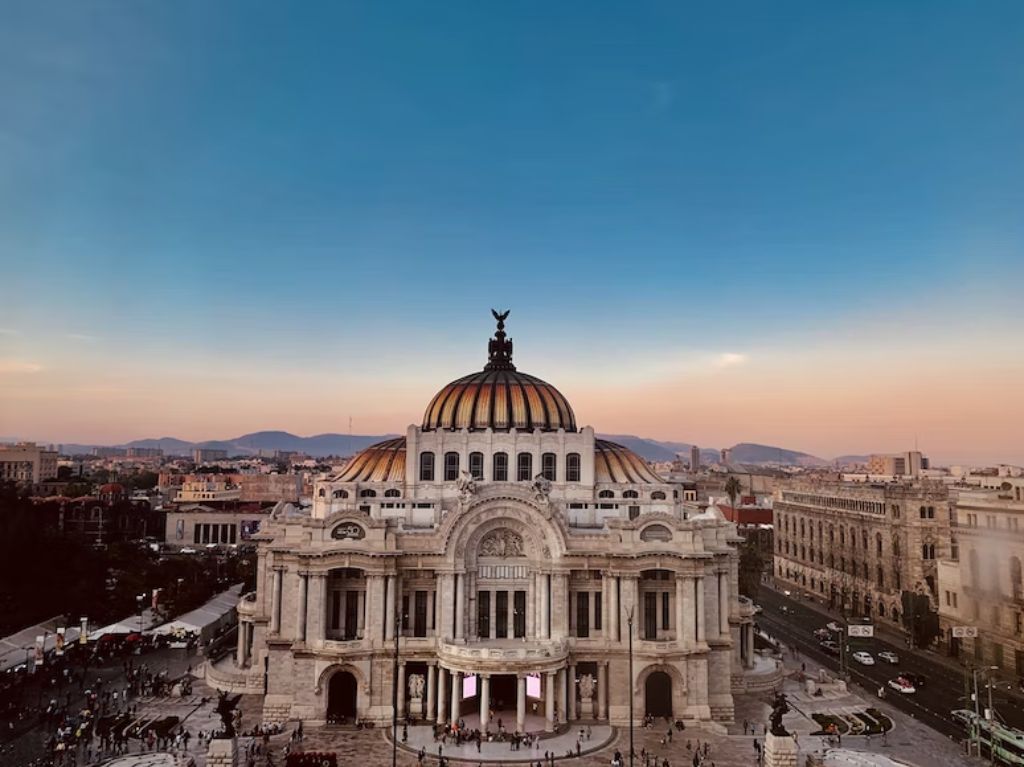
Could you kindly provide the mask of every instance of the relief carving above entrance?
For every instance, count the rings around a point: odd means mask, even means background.
[[[484,537],[480,544],[479,555],[503,558],[525,557],[522,537],[508,529],[499,529],[491,532]]]

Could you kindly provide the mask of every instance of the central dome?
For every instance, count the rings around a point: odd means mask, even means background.
[[[489,360],[483,371],[464,376],[446,385],[432,399],[425,412],[422,426],[423,430],[455,429],[494,430],[532,429],[577,431],[574,414],[567,400],[555,387],[542,380],[516,370],[512,362],[512,341],[504,335],[504,320],[509,312],[500,314],[491,310],[499,324],[494,338],[489,341]]]

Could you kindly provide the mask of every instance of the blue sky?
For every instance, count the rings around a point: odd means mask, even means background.
[[[62,401],[60,381],[95,380],[131,359],[139,390],[157,390],[181,361],[230,376],[321,374],[312,387],[339,384],[342,416],[374,412],[367,425],[398,428],[418,414],[399,395],[394,406],[343,392],[374,391],[374,370],[401,371],[417,404],[447,379],[479,365],[492,305],[513,308],[510,330],[537,374],[587,390],[587,380],[621,377],[626,388],[649,371],[735,352],[755,362],[802,350],[913,346],[937,363],[967,349],[1021,356],[1019,282],[1024,273],[1024,6],[1019,3],[609,3],[120,3],[9,4],[0,36],[0,332],[0,383],[14,400],[33,394],[6,419],[25,435]],[[176,429],[127,416],[112,432],[128,437]],[[224,403],[197,382],[197,431]],[[275,427],[326,432],[341,414],[333,411],[318,430],[312,413]],[[122,417],[114,399],[79,402],[109,420]],[[691,438],[684,411],[657,436]],[[243,432],[254,408],[277,412],[258,399],[231,416]],[[722,444],[748,437],[735,425],[705,437]],[[608,422],[622,411],[601,405],[587,422]],[[628,370],[607,371],[609,356],[629,360]],[[76,420],[76,438],[104,431]],[[686,382],[668,375],[684,397]]]

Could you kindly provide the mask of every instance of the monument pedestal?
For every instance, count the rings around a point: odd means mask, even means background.
[[[798,767],[798,747],[791,735],[778,736],[769,732],[765,737],[764,744],[764,767]]]
[[[588,698],[580,700],[579,705],[579,718],[584,719],[594,719],[594,704],[592,698]]]
[[[409,716],[413,719],[419,719],[423,718],[424,708],[424,703],[422,698],[412,698],[409,702]]]
[[[206,763],[208,767],[238,767],[239,763],[237,744],[237,740],[233,738],[231,739],[212,739],[209,744]]]

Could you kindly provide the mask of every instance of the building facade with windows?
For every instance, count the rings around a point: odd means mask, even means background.
[[[272,515],[260,533],[256,591],[241,599],[239,643],[235,659],[208,667],[208,680],[224,689],[264,691],[264,720],[300,719],[310,724],[341,720],[391,720],[393,684],[398,688],[398,716],[440,723],[466,718],[487,729],[491,711],[502,712],[509,730],[548,729],[573,720],[628,721],[631,693],[637,719],[647,713],[679,719],[729,721],[733,715],[733,687],[753,663],[752,605],[737,594],[736,528],[715,513],[687,506],[678,491],[625,447],[595,438],[592,427],[579,428],[567,399],[552,385],[516,370],[501,317],[484,370],[449,383],[428,403],[421,426],[360,452],[340,473],[316,482],[311,514]],[[627,647],[632,626],[634,676],[629,679]],[[391,673],[395,647],[400,655],[396,680]]]
[[[950,654],[981,665],[995,665],[1009,673],[1024,678],[1024,505],[1024,478],[999,478],[997,488],[953,488],[952,493],[955,517],[950,554],[939,565],[939,615],[944,647]],[[956,638],[952,629],[959,626],[977,628],[977,637]]]
[[[836,610],[844,606],[850,614],[902,626],[903,592],[927,595],[933,610],[938,608],[937,561],[948,556],[950,541],[950,515],[947,489],[940,483],[923,482],[878,484],[822,481],[795,481],[776,491],[774,506],[774,577],[816,596]]]
[[[56,478],[58,473],[58,455],[56,451],[47,450],[33,443],[17,443],[13,444],[0,445],[0,482],[11,482],[21,485],[32,486],[44,481]]]

